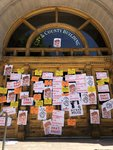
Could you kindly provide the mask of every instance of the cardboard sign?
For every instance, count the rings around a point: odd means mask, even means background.
[[[27,125],[27,117],[28,111],[23,111],[19,110],[18,115],[17,124],[20,125]]]
[[[11,72],[12,74],[13,65],[5,65],[4,72],[4,76],[10,76]]]
[[[0,96],[0,103],[4,103],[7,102],[6,97],[7,96]]]
[[[46,111],[46,107],[39,107],[38,118],[38,120],[46,120],[47,116]]]
[[[90,109],[90,123],[93,124],[100,124],[100,119],[99,110],[96,110]]]
[[[55,72],[55,76],[63,76],[63,70],[56,70]]]
[[[18,101],[14,102],[15,101],[11,101],[10,106],[11,107],[17,108],[18,106]]]
[[[30,114],[36,114],[37,116],[38,112],[38,107],[32,106],[30,108]]]
[[[43,106],[43,100],[38,100],[40,101],[35,101],[35,106],[38,107]]]
[[[52,105],[52,99],[51,98],[48,98],[44,99],[44,105]]]
[[[35,70],[35,75],[41,77],[42,75],[42,70]]]
[[[68,74],[71,75],[75,74],[76,72],[76,70],[74,69],[68,69]]]
[[[46,136],[47,135],[51,134],[51,126],[52,122],[51,124],[51,119],[43,121],[44,132]]]
[[[76,119],[67,119],[67,125],[70,126],[76,126]]]
[[[52,86],[52,80],[45,80],[44,82],[45,86]]]
[[[36,100],[41,100],[41,94],[34,94],[33,99]]]
[[[46,106],[46,112],[48,113],[52,113],[54,109],[54,106]]]
[[[39,79],[40,78],[36,76],[32,76],[31,81],[33,82],[37,82]]]
[[[1,87],[0,88],[0,94],[7,94],[7,88]]]
[[[18,68],[17,70],[18,74],[20,74],[24,73],[24,68]]]

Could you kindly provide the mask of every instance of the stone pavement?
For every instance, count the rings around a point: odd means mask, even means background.
[[[113,139],[98,139],[100,140],[94,139],[48,139],[50,140],[45,140],[29,141],[7,141],[5,146],[5,150],[113,150]],[[2,143],[0,140],[0,150],[2,149],[1,146],[2,148]]]

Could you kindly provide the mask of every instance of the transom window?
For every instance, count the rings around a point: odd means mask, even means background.
[[[12,27],[7,35],[4,43],[4,47],[3,54],[6,56],[39,56],[37,57],[44,56],[79,56],[90,55],[94,56],[101,55],[109,55],[111,54],[111,50],[108,38],[106,34],[100,25],[94,20],[88,16],[78,11],[69,9],[70,8],[56,7],[51,7],[35,11],[22,18],[16,22],[17,26],[16,25],[12,26]]]

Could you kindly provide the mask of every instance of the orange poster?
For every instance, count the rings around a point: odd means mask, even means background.
[[[39,80],[39,77],[35,76],[32,76],[31,81],[36,82]]]
[[[33,98],[35,99],[33,100],[41,100],[41,94],[34,94]]]
[[[54,106],[46,106],[46,112],[48,113],[52,113],[54,109]]]
[[[76,126],[76,119],[67,119],[67,125],[70,126]]]
[[[7,96],[1,96],[0,99],[0,103],[2,103],[7,102],[6,97]]]
[[[52,80],[45,80],[44,84],[46,85],[44,86],[52,86]]]
[[[22,90],[22,88],[20,87],[15,89],[14,90],[14,94],[20,94],[20,93]]]
[[[30,106],[30,114],[36,114],[37,116],[38,112],[38,107],[36,107],[32,106],[31,108]]]

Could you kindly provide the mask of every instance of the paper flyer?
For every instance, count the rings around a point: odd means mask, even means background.
[[[90,109],[90,123],[93,124],[100,124],[100,119],[99,110],[96,110]]]
[[[27,125],[27,117],[28,111],[24,110],[19,110],[18,115],[17,124],[20,125]]]

